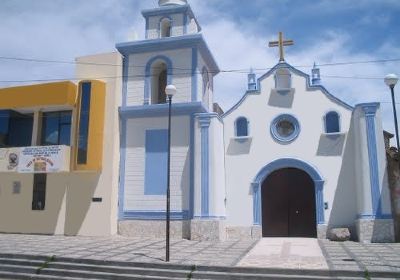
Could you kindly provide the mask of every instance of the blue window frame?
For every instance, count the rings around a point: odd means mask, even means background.
[[[23,114],[10,110],[0,110],[0,147],[18,147],[31,146],[33,126],[33,114]]]
[[[53,145],[65,145],[70,146],[71,123],[71,119],[72,111],[63,111],[61,112],[47,112],[42,114],[42,131],[41,144],[42,146]]]
[[[81,84],[80,108],[78,138],[78,143],[77,164],[86,164],[87,162],[88,144],[90,113],[91,88],[91,82],[85,82]]]
[[[340,118],[338,113],[333,111],[329,112],[325,115],[325,132],[328,133],[336,133],[340,132]]]
[[[167,179],[167,168],[168,136],[168,130],[146,130],[145,149],[145,182],[144,195],[166,195]]]
[[[248,126],[248,122],[247,118],[243,117],[240,117],[236,120],[235,124],[236,130],[236,136],[239,137],[244,137],[249,135]]]

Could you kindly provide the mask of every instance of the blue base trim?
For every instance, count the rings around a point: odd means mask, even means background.
[[[377,215],[367,214],[359,214],[358,216],[357,214],[357,219],[366,219],[370,220],[381,219],[393,219],[393,218],[392,214],[381,214]]]
[[[124,211],[123,216],[120,220],[128,220],[132,219],[137,220],[165,220],[166,218],[166,211],[164,210],[157,210],[155,211]],[[189,212],[188,210],[185,210],[181,211],[171,211],[170,214],[171,220],[187,220],[189,217]]]
[[[226,216],[195,216],[192,218],[199,220],[226,220]]]
[[[120,118],[144,117],[167,116],[168,112],[168,104],[156,104],[154,105],[145,105],[135,106],[119,107]],[[174,116],[179,115],[184,115],[196,113],[202,113],[207,112],[207,109],[203,106],[202,102],[194,102],[190,103],[172,103],[172,112]]]

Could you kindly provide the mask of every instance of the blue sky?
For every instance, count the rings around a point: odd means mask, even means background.
[[[267,69],[278,62],[277,50],[267,48],[268,40],[276,39],[278,31],[284,31],[285,37],[295,40],[295,45],[287,49],[287,61],[293,65],[312,65],[314,61],[321,64],[338,62],[361,61],[400,58],[400,0],[251,0],[188,0],[203,27],[204,35],[221,69]],[[0,33],[2,40],[0,47],[0,56],[73,61],[75,57],[96,53],[114,51],[115,43],[144,38],[144,21],[140,13],[141,9],[157,7],[157,0],[87,0],[83,1],[59,0],[0,0]],[[375,63],[340,66],[321,67],[323,83],[331,93],[351,104],[372,101],[381,101],[385,128],[393,132],[389,92],[382,80],[385,75],[392,72],[400,74],[400,61],[387,63]],[[1,81],[63,78],[67,79],[74,76],[74,66],[67,64],[53,64],[0,60],[0,87],[12,85],[17,83],[5,83]],[[216,99],[226,111],[242,96],[246,87],[246,75],[242,73],[220,73],[215,80]],[[377,79],[360,79],[330,78],[326,76],[365,77]],[[304,67],[299,70],[309,73],[311,67]],[[260,76],[263,71],[256,71]],[[400,85],[397,90],[400,96]]]

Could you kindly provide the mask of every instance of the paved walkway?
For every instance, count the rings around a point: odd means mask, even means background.
[[[237,266],[312,269],[390,271],[398,271],[400,279],[400,244],[364,244],[353,242],[333,242],[326,240],[322,240],[298,238],[268,238],[257,241],[197,242],[199,241],[177,240],[171,241],[171,262],[179,264],[213,265],[220,266]],[[0,253],[37,255],[93,259],[117,261],[152,262],[163,262],[165,255],[165,240],[155,239],[137,239],[118,236],[101,238],[28,235],[0,234]]]
[[[328,269],[328,266],[317,239],[305,238],[264,238],[239,262],[238,266],[269,267],[295,269]]]

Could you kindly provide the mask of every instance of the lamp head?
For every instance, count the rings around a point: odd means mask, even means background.
[[[393,74],[390,74],[386,76],[384,80],[387,86],[392,87],[390,88],[394,88],[394,87],[397,83],[398,79],[397,75]]]
[[[171,98],[176,94],[177,90],[175,86],[173,85],[167,85],[166,90],[165,88],[166,95],[170,98]]]

